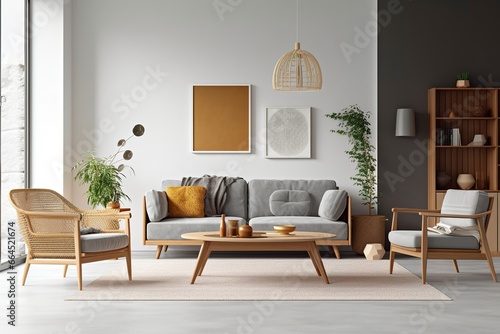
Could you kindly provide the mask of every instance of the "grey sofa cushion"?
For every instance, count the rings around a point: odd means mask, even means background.
[[[337,189],[336,182],[333,180],[262,180],[256,179],[248,182],[248,192],[249,196],[248,203],[248,215],[250,220],[255,217],[268,216],[272,216],[269,205],[269,199],[272,193],[277,190],[301,190],[306,191],[309,193],[311,200],[308,216],[318,216],[319,205],[323,195],[326,190]]]
[[[327,190],[324,194],[320,203],[318,211],[318,216],[334,221],[338,220],[344,211],[346,207],[347,203],[347,192],[344,190]]]
[[[167,197],[165,191],[152,190],[148,190],[145,195],[146,201],[146,211],[151,222],[152,221],[160,221],[167,217],[168,213],[168,202]]]
[[[96,234],[87,234],[81,236],[81,248],[82,252],[100,252],[112,250],[116,250],[128,246],[128,235],[121,233],[98,233]]]
[[[226,200],[223,211],[226,216],[233,216],[245,218],[245,220],[248,215],[248,208],[247,210],[248,202],[248,190],[247,181],[243,179],[237,179],[234,183],[229,186],[226,191],[227,195]]]
[[[273,226],[278,225],[296,225],[296,231],[305,231],[331,233],[336,234],[336,240],[347,240],[348,232],[348,227],[347,223],[340,221],[333,221],[319,217],[287,216],[271,216],[267,217],[262,217],[252,218],[248,224],[256,231],[273,231]]]
[[[300,190],[277,190],[272,193],[269,200],[269,204],[271,213],[276,216],[305,216],[308,214],[310,206],[310,197],[308,192]]]
[[[468,249],[475,250],[479,249],[479,242],[474,236],[462,236],[444,235],[432,232],[428,232],[428,249]],[[399,230],[397,231],[391,231],[388,236],[389,241],[394,244],[405,247],[414,248],[421,248],[421,231]]]
[[[151,222],[147,224],[146,232],[147,234],[147,240],[180,240],[182,234],[186,233],[195,232],[212,231],[218,234],[221,221],[221,217],[205,217],[203,218],[168,218],[160,222]],[[242,217],[226,216],[226,222],[229,220],[239,220],[239,226],[247,222]]]

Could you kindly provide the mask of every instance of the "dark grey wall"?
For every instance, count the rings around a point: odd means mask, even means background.
[[[386,215],[391,220],[391,207],[427,207],[427,153],[425,143],[428,133],[427,100],[427,89],[434,87],[454,87],[457,73],[463,71],[470,72],[471,87],[500,87],[500,0],[400,0],[400,13],[390,14],[390,22],[387,18],[388,9],[393,8],[395,0],[378,0],[379,25],[378,50],[378,163],[379,190],[382,196],[379,205],[379,213]],[[415,109],[417,117],[417,137],[394,137],[396,109],[403,107]],[[408,217],[406,227],[411,228],[419,227],[419,217]]]

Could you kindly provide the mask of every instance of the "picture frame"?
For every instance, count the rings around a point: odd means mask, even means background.
[[[247,84],[195,84],[192,88],[192,143],[191,148],[193,153],[251,153],[251,85]]]
[[[271,107],[266,109],[266,158],[293,159],[302,159],[311,158],[311,107]]]

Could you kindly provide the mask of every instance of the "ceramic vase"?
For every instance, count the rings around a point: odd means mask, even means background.
[[[220,231],[220,237],[226,237],[227,235],[227,229],[225,219],[225,214],[222,214],[221,218]]]
[[[445,172],[438,172],[436,179],[437,180],[437,184],[440,189],[444,189],[446,185],[450,182],[451,178],[452,177]]]
[[[471,189],[475,182],[474,176],[471,174],[459,174],[458,178],[457,179],[457,183],[461,189],[462,189],[466,190]]]
[[[245,224],[245,225],[240,226],[238,230],[239,236],[240,237],[246,238],[248,237],[252,237],[253,232],[253,228],[249,225]]]

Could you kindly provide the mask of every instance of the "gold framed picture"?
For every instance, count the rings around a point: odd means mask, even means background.
[[[235,85],[210,85],[193,85],[192,96],[192,119],[193,123],[192,130],[192,153],[251,153],[251,85],[247,84]]]

